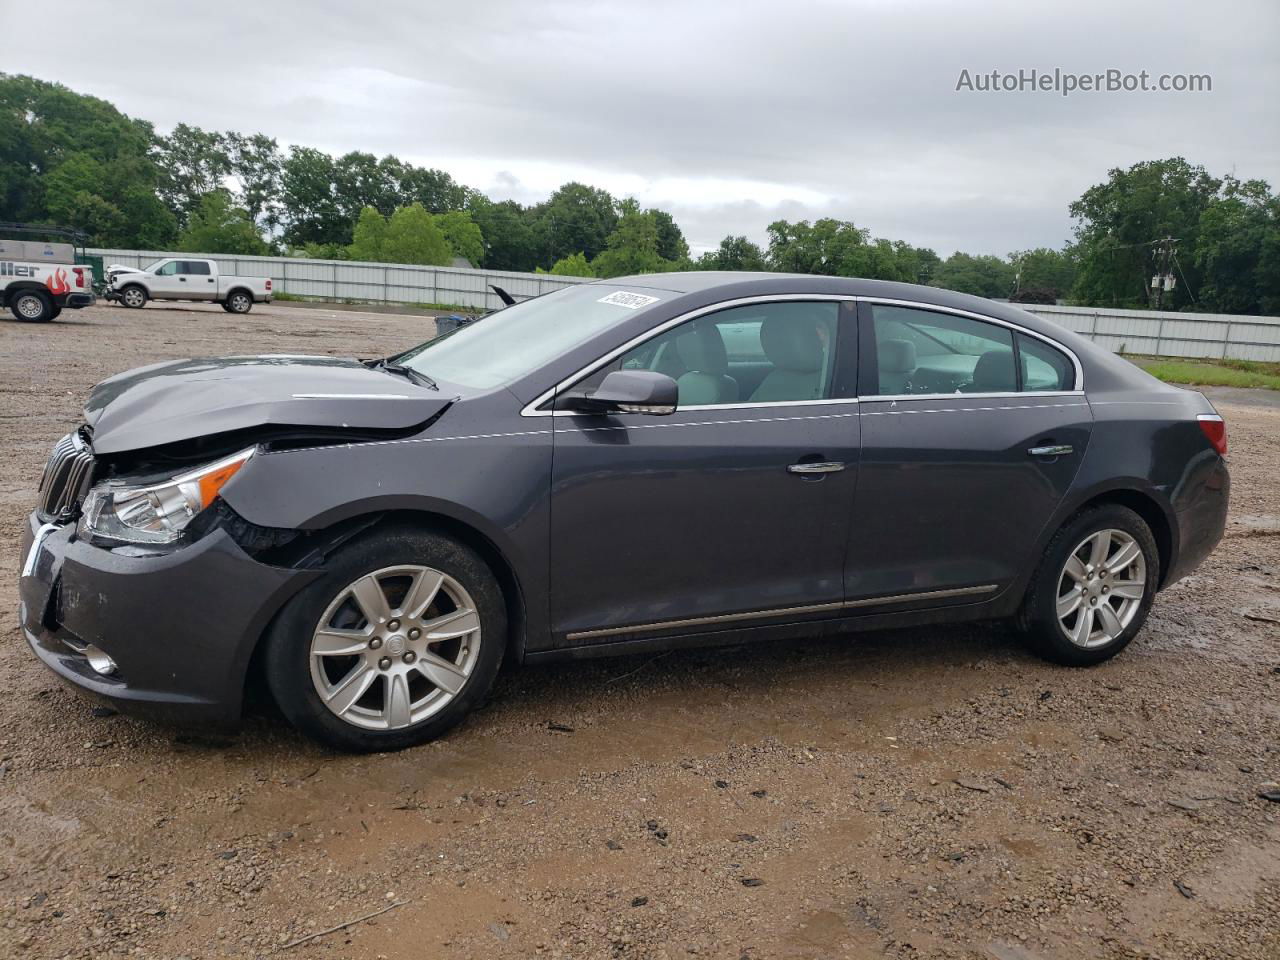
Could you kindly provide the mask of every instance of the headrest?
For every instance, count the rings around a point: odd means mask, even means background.
[[[902,373],[909,373],[915,371],[917,364],[915,343],[905,339],[889,339],[878,343],[878,366],[881,372]]]
[[[972,392],[1011,392],[1016,390],[1016,376],[1012,350],[997,349],[985,352],[979,358],[974,369],[972,381]]]
[[[784,312],[769,317],[763,321],[760,330],[761,345],[767,357],[776,368],[803,373],[812,373],[821,371],[824,361],[824,351],[817,330],[817,325],[823,321],[812,314],[808,317],[795,312]]]
[[[726,348],[718,328],[712,323],[695,323],[688,330],[678,335],[675,341],[676,352],[687,370],[713,374],[722,376],[728,374],[728,364]]]

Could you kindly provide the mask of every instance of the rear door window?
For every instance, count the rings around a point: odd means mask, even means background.
[[[1012,330],[995,324],[956,315],[911,308],[875,304],[871,311],[872,336],[864,344],[870,348],[864,355],[864,381],[860,392],[865,396],[896,396],[1012,392],[1018,390]]]
[[[1066,391],[1074,388],[1075,374],[1073,363],[1064,353],[1041,340],[1019,333],[1017,339],[1021,371],[1022,390],[1031,392],[1046,391]]]

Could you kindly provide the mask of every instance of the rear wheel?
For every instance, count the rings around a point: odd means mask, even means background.
[[[1150,528],[1138,514],[1120,505],[1108,504],[1083,511],[1064,526],[1052,541],[1029,589],[1022,620],[1031,644],[1040,655],[1057,663],[1080,666],[1097,664],[1121,652],[1144,625],[1159,582],[1160,557]]]
[[[253,297],[245,291],[235,291],[227,297],[225,307],[230,312],[238,314],[246,314],[252,309],[253,303]]]
[[[448,537],[401,529],[367,537],[335,554],[327,574],[287,603],[267,637],[266,660],[267,682],[285,715],[301,730],[333,748],[359,752],[395,750],[434,739],[460,721],[488,693],[502,660],[506,641],[505,606],[500,588],[486,564],[472,550]]]
[[[144,307],[147,301],[147,295],[145,290],[141,286],[133,285],[124,288],[120,294],[120,302],[126,307],[135,309]]]
[[[45,322],[51,320],[55,314],[53,302],[47,294],[38,290],[22,290],[10,300],[10,310],[17,319],[29,322]]]

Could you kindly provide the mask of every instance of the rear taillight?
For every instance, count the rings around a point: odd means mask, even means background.
[[[76,284],[77,288],[83,289],[85,285],[83,268],[78,267],[74,267],[73,272],[76,278]]]
[[[1200,414],[1198,420],[1201,430],[1219,455],[1226,455],[1228,446],[1227,441],[1226,426],[1222,417],[1216,414]]]
[[[266,282],[265,288],[268,293],[272,290],[272,281],[268,278]]]

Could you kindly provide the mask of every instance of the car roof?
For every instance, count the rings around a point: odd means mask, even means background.
[[[819,294],[896,299],[969,311],[1021,324],[1035,330],[1060,334],[1064,329],[1059,325],[1014,306],[980,297],[925,285],[862,278],[806,274],[735,271],[689,271],[627,276],[595,281],[595,285],[651,288],[684,294],[710,294],[722,288],[733,297],[779,294]]]

